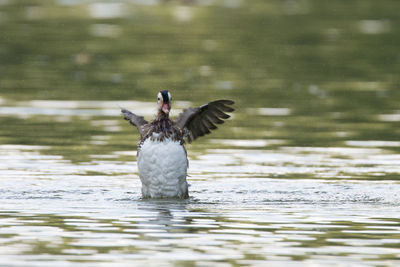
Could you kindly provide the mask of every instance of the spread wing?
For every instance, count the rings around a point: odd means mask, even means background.
[[[121,112],[123,115],[125,120],[127,120],[134,126],[136,126],[141,136],[143,135],[143,131],[142,126],[148,123],[144,118],[143,116],[139,116],[133,113],[126,109],[122,108],[121,107]]]
[[[230,106],[234,104],[234,102],[230,100],[218,100],[203,105],[199,107],[195,108],[190,108],[186,109],[180,114],[175,123],[180,129],[182,129],[187,137],[189,143],[190,143],[199,137],[211,133],[210,129],[211,130],[217,129],[217,126],[214,124],[220,124],[224,123],[224,119],[228,119],[230,116],[225,112],[232,112],[235,110]]]

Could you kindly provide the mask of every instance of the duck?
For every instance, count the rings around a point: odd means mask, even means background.
[[[226,119],[231,118],[227,113],[234,111],[233,107],[234,101],[230,100],[216,100],[197,107],[190,107],[183,110],[174,121],[170,119],[170,113],[172,105],[172,98],[171,93],[167,90],[160,90],[157,95],[157,112],[154,119],[149,122],[145,120],[143,116],[139,116],[128,110],[121,107],[121,112],[124,119],[137,128],[140,135],[137,147],[137,164],[139,177],[142,185],[141,192],[143,198],[177,198],[184,199],[189,198],[189,185],[187,181],[187,174],[189,163],[185,146],[186,142],[190,143],[200,137],[211,133],[211,131],[217,129],[216,124],[223,124]]]

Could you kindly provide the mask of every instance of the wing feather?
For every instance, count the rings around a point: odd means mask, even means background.
[[[225,112],[232,112],[235,110],[231,107],[230,106],[234,104],[234,102],[230,100],[222,100],[219,102],[215,103],[215,107],[216,107],[220,109]]]
[[[209,118],[205,116],[203,122],[208,129],[212,130],[217,129],[217,125],[216,127]]]
[[[178,127],[183,130],[187,138],[189,143],[200,137],[210,133],[218,127],[214,124],[220,124],[224,123],[224,119],[228,119],[230,116],[225,112],[232,112],[235,110],[230,106],[234,104],[234,102],[230,100],[218,100],[203,105],[197,108],[189,108],[184,110],[179,116],[175,122]]]
[[[219,109],[216,107],[212,107],[210,108],[213,113],[212,114],[219,118],[225,119],[229,119],[227,118],[231,117],[227,114],[223,112]]]
[[[213,122],[213,123],[220,124],[224,123],[224,121],[216,116],[212,114],[208,115],[206,115],[204,116]]]
[[[121,108],[121,112],[123,115],[125,120],[127,120],[134,126],[136,126],[141,136],[143,135],[143,130],[142,126],[148,123],[144,118],[143,116],[139,116],[135,114],[124,108]]]

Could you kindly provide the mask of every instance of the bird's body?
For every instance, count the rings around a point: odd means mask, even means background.
[[[188,185],[186,179],[187,174],[188,162],[185,149],[180,142],[167,138],[162,141],[158,140],[151,140],[149,137],[142,145],[137,159],[139,174],[142,184],[142,195],[146,198],[167,198],[169,197],[188,198]]]
[[[184,144],[182,131],[174,126],[173,122],[165,116],[160,116],[148,124],[144,125],[146,133],[139,144],[137,161],[138,165],[139,174],[142,184],[142,196],[148,198],[162,198],[171,197],[188,198],[188,185],[186,180],[188,164],[187,156]]]
[[[121,109],[125,119],[138,128],[141,136],[138,147],[138,154],[137,159],[139,175],[142,185],[142,196],[145,198],[189,198],[187,176],[188,161],[186,150],[184,146],[186,138],[190,142],[194,140],[198,137],[210,133],[210,129],[217,129],[214,123],[219,124],[224,122],[221,118],[225,119],[230,117],[223,112],[232,112],[233,109],[226,105],[232,105],[234,101],[226,100],[218,100],[204,105],[198,108],[193,108],[185,109],[175,121],[170,120],[169,115],[169,111],[171,107],[171,96],[169,92],[165,90],[159,92],[158,99],[159,109],[155,119],[149,123],[142,118],[125,109]]]

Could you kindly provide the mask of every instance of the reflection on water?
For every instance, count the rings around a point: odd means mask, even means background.
[[[397,181],[399,156],[389,149],[398,147],[398,141],[360,141],[348,140],[335,147],[292,146],[289,139],[252,139],[206,138],[201,142],[189,146],[191,198],[187,200],[142,200],[135,158],[135,139],[131,128],[126,128],[118,113],[118,105],[140,107],[144,114],[152,109],[153,103],[137,102],[95,102],[64,101],[61,108],[58,101],[17,102],[12,106],[4,105],[0,112],[3,119],[12,118],[19,121],[25,127],[30,127],[33,120],[43,120],[39,125],[58,125],[54,129],[59,135],[65,127],[74,128],[86,121],[85,128],[94,127],[84,148],[78,151],[88,157],[76,156],[79,140],[73,138],[72,148],[63,146],[60,140],[48,145],[24,145],[6,144],[0,145],[0,173],[2,178],[0,224],[0,252],[4,263],[12,265],[51,266],[58,264],[85,266],[141,265],[151,263],[155,265],[189,265],[193,264],[214,265],[225,262],[235,265],[273,265],[286,266],[292,263],[308,265],[336,265],[341,262],[350,265],[376,266],[380,264],[395,265],[399,264],[400,224],[399,217],[400,185]],[[26,120],[21,119],[29,108],[36,109]],[[238,114],[235,119],[247,118],[247,114]],[[124,143],[124,147],[116,146],[119,142]],[[183,108],[191,103],[181,103]],[[128,138],[126,144],[120,139]],[[32,133],[26,133],[28,140]]]
[[[399,129],[400,113],[398,26],[400,1],[336,1],[300,0],[296,1],[232,0],[183,1],[142,0],[118,1],[84,1],[68,0],[15,2],[0,0],[0,250],[1,264],[5,266],[259,266],[394,266],[400,265],[400,155]],[[141,200],[136,161],[137,132],[120,117],[119,108],[124,107],[150,119],[155,112],[155,95],[159,89],[171,89],[174,99],[172,115],[176,116],[182,109],[216,99],[235,99],[236,111],[229,120],[210,136],[202,138],[187,146],[190,161],[189,176],[191,198],[184,200]]]
[[[305,264],[335,264],[339,261],[351,265],[363,261],[366,266],[373,266],[383,262],[395,264],[400,240],[400,230],[397,207],[400,203],[399,184],[391,182],[333,182],[318,180],[295,180],[255,178],[212,178],[191,180],[192,199],[184,200],[140,200],[139,181],[132,175],[101,175],[85,176],[67,173],[53,167],[64,164],[52,159],[53,173],[36,173],[29,170],[21,171],[10,169],[2,183],[7,186],[1,191],[2,210],[0,214],[1,244],[1,253],[6,262],[34,266],[52,266],[54,262],[76,264],[82,263],[87,266],[122,264],[144,264],[150,257],[153,264],[175,263],[188,264],[199,261],[206,265],[224,261],[239,265],[252,264],[286,264],[291,261],[301,261]],[[15,147],[9,150],[9,157],[18,150],[33,150],[33,147]],[[112,167],[118,169],[118,163],[114,163]],[[50,161],[44,157],[38,160]]]

